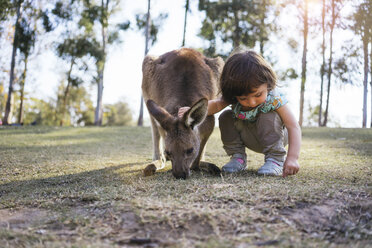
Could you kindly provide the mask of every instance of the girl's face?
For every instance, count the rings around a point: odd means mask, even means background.
[[[267,84],[264,84],[256,88],[253,88],[253,92],[247,95],[237,96],[236,98],[238,102],[242,105],[242,110],[245,111],[250,110],[265,102],[268,92],[268,88]]]

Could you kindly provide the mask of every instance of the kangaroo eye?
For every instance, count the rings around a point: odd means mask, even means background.
[[[191,154],[193,152],[193,148],[188,149],[186,150],[186,154]]]

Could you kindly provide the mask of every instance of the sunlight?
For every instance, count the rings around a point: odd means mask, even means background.
[[[308,9],[309,13],[315,13],[315,15],[318,11],[320,17],[321,15],[322,2],[319,0],[308,0]]]

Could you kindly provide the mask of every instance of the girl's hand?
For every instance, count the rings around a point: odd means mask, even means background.
[[[183,117],[186,112],[191,108],[189,107],[181,107],[180,109],[179,107],[178,113],[178,117],[181,118]]]
[[[295,175],[299,170],[299,165],[297,159],[292,159],[288,157],[287,158],[284,164],[283,169],[283,177],[285,177],[291,175]]]

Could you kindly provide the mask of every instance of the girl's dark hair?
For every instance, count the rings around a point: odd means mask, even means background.
[[[277,83],[277,78],[275,73],[269,63],[265,61],[262,56],[253,51],[244,51],[246,52],[236,53],[228,58],[223,69],[220,80],[220,89],[224,100],[230,104],[234,104],[237,102],[236,97],[252,93],[253,89],[258,87],[264,84],[268,84],[268,90],[271,90],[275,88]]]

